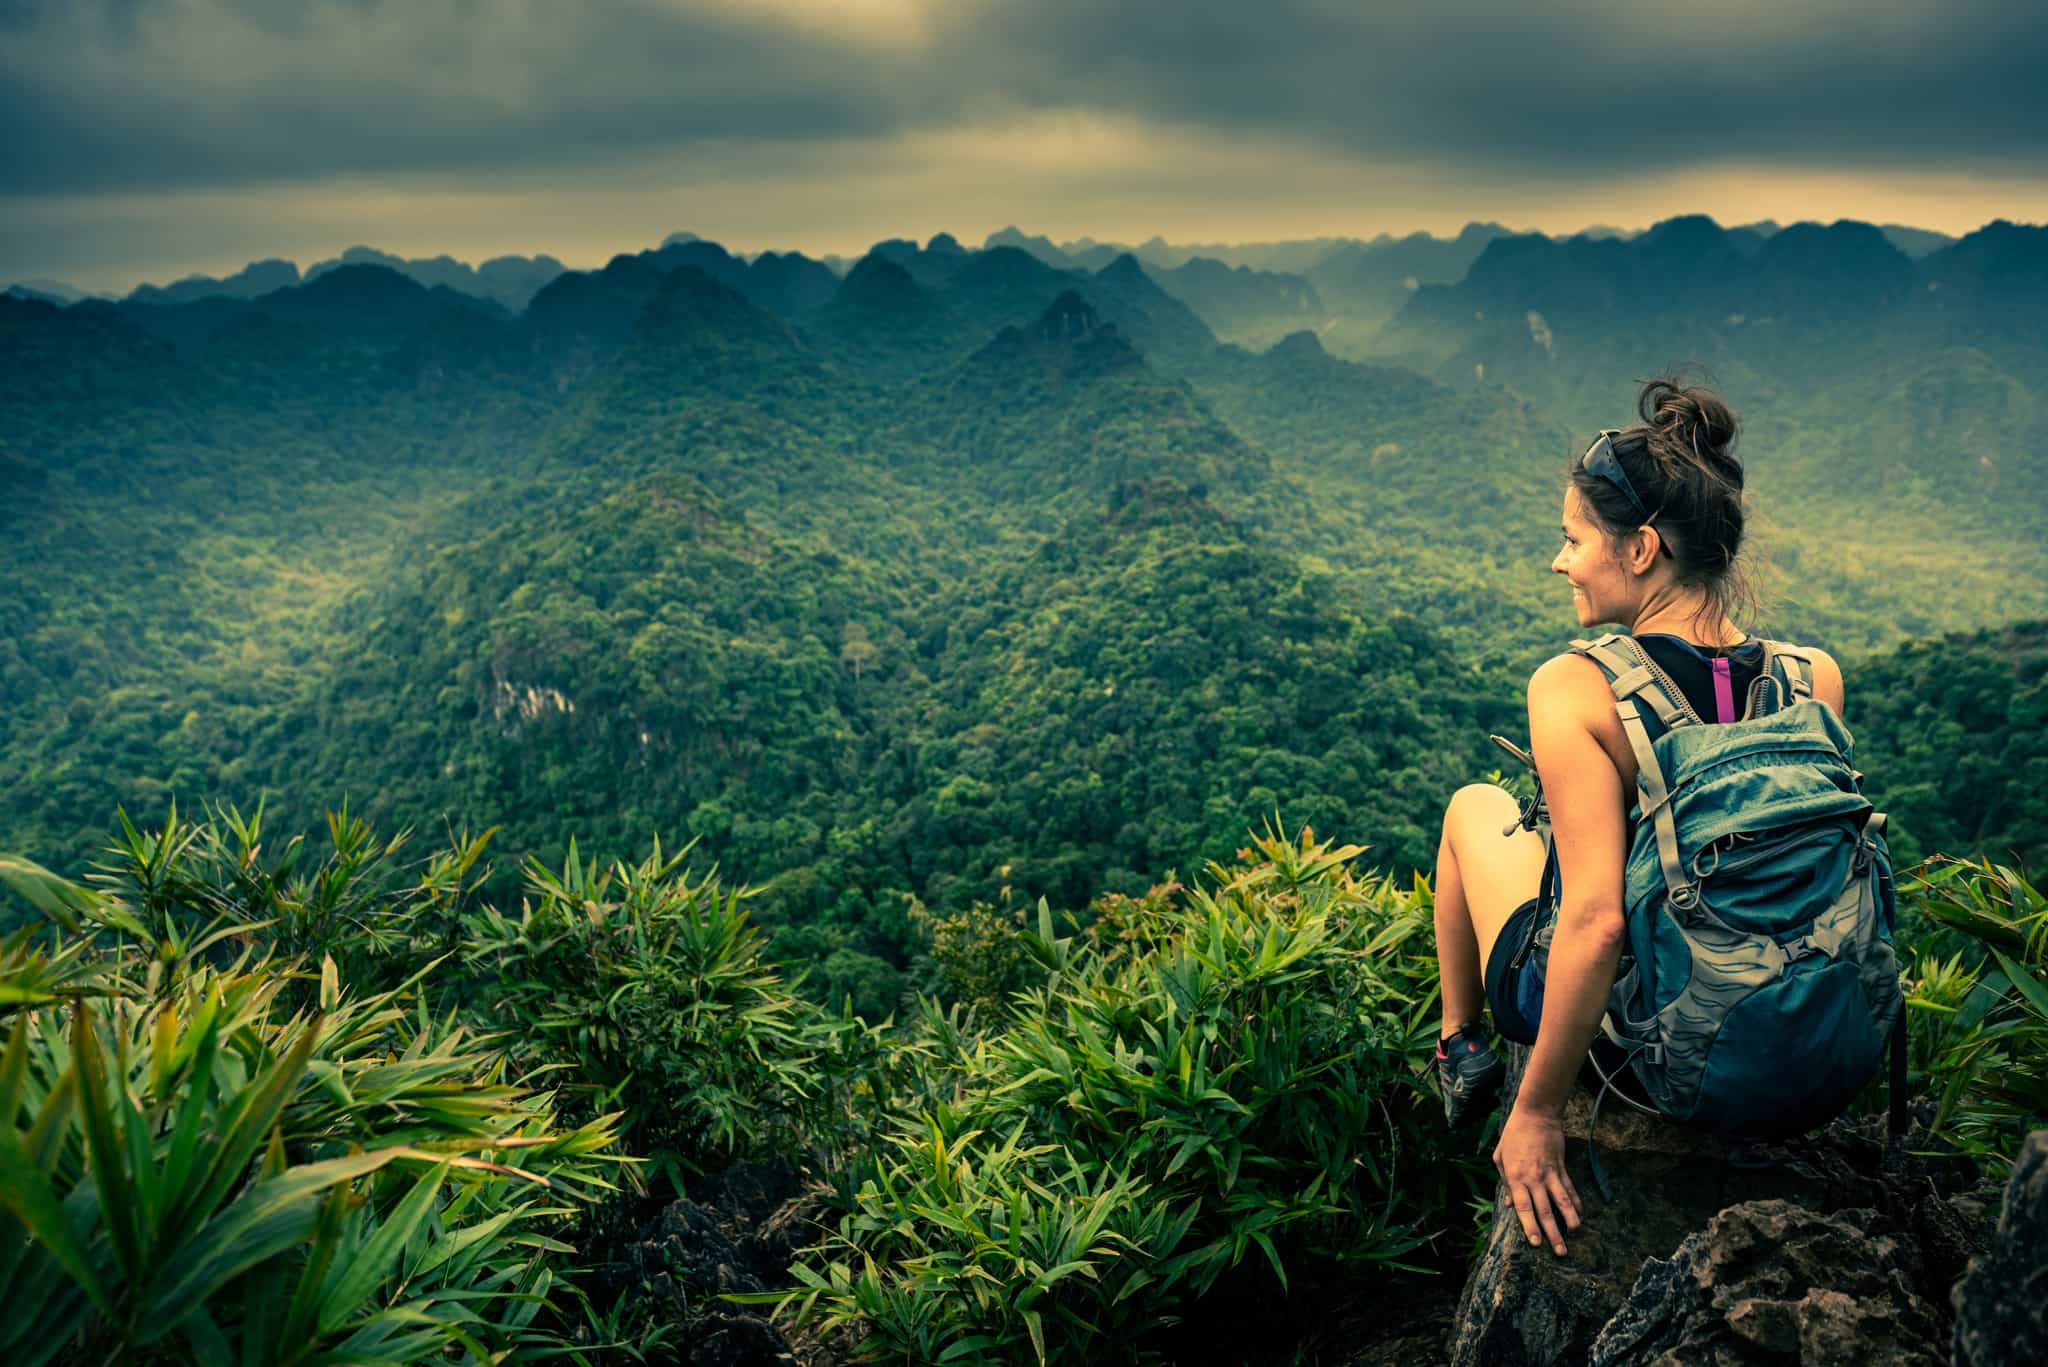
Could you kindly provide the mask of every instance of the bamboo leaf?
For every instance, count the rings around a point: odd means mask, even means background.
[[[1288,1280],[1272,1240],[1264,1230],[1254,1230],[1250,1235],[1264,1252],[1284,1291],[1288,1289]]]
[[[330,1188],[323,1204],[319,1224],[311,1241],[308,1257],[302,1268],[288,1309],[283,1319],[280,1337],[281,1344],[300,1344],[311,1340],[320,1295],[326,1284],[331,1266],[341,1246],[343,1227],[352,1205],[351,1192],[346,1185],[338,1184]]]
[[[2048,1022],[2048,988],[2027,968],[1994,947],[1991,952],[2012,984],[2044,1022]]]
[[[247,1269],[311,1237],[320,1222],[323,1195],[330,1187],[350,1183],[387,1165],[406,1150],[388,1149],[288,1168],[276,1176],[260,1180],[165,1260],[164,1272],[145,1293],[149,1319],[173,1322],[190,1306],[207,1300]]]
[[[206,1219],[219,1205],[230,1189],[244,1177],[248,1164],[294,1090],[318,1039],[323,1017],[316,1016],[304,1024],[286,1055],[272,1064],[245,1095],[226,1139],[220,1144],[206,1170],[201,1189],[191,1201],[178,1206],[179,1215],[188,1220]]]
[[[0,856],[0,881],[69,933],[80,933],[85,919],[106,900],[100,895],[71,883],[33,861],[17,856]]]
[[[44,1172],[30,1161],[14,1134],[0,1134],[0,1202],[19,1220],[30,1236],[43,1246],[104,1315],[113,1315],[113,1306],[85,1248]]]
[[[323,1334],[331,1332],[359,1309],[391,1271],[401,1250],[430,1209],[449,1168],[445,1161],[420,1178],[402,1201],[390,1213],[323,1297],[316,1329]]]
[[[98,1193],[103,1223],[108,1231],[122,1275],[131,1282],[142,1279],[142,1237],[137,1220],[140,1212],[130,1196],[129,1181],[122,1159],[125,1146],[115,1135],[115,1117],[110,1100],[99,1041],[89,1004],[82,1001],[75,1007],[72,1040],[73,1067],[79,1080],[80,1116],[87,1143],[89,1174]]]

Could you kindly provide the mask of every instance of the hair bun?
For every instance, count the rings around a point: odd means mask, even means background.
[[[1742,467],[1732,452],[1739,424],[1732,410],[1708,388],[1686,385],[1670,377],[1647,381],[1639,396],[1638,411],[1643,421],[1681,451],[1690,451],[1697,461],[1739,488],[1743,481]]]

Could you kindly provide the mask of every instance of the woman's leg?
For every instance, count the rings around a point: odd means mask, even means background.
[[[1433,887],[1444,1024],[1439,1034],[1446,1035],[1481,1019],[1484,1002],[1483,974],[1488,955],[1512,911],[1537,893],[1543,866],[1542,838],[1533,831],[1517,829],[1505,837],[1501,832],[1519,816],[1519,802],[1503,788],[1492,784],[1470,784],[1455,792],[1445,812]]]

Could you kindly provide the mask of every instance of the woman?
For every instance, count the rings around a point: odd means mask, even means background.
[[[1541,665],[1527,686],[1531,747],[1549,811],[1557,865],[1555,928],[1543,982],[1518,982],[1514,954],[1535,915],[1545,853],[1538,833],[1517,827],[1518,802],[1499,786],[1475,783],[1457,791],[1446,810],[1435,873],[1435,917],[1444,1013],[1435,1066],[1451,1124],[1488,1111],[1505,1071],[1479,1031],[1483,1005],[1491,1004],[1499,1033],[1534,1048],[1493,1157],[1529,1240],[1566,1253],[1564,1233],[1578,1226],[1581,1202],[1566,1172],[1560,1116],[1569,1090],[1598,1031],[1624,942],[1623,875],[1637,767],[1605,676],[1593,660],[1566,652]],[[1732,451],[1738,423],[1726,404],[1706,389],[1658,379],[1641,390],[1638,425],[1603,435],[1571,466],[1563,504],[1563,544],[1550,569],[1567,579],[1580,627],[1618,623],[1677,684],[1701,722],[1728,721],[1762,668],[1762,643],[1733,624],[1730,609],[1755,604],[1736,562],[1744,526],[1742,467]],[[1843,712],[1840,668],[1825,652],[1811,649],[1814,697]]]

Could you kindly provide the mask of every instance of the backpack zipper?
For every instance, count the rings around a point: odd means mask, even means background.
[[[1647,649],[1630,637],[1637,651],[1682,714],[1696,724],[1705,725],[1704,720],[1693,707],[1682,689]],[[1775,685],[1775,678],[1768,668],[1746,689],[1745,706],[1739,720],[1746,721],[1755,719],[1755,708],[1762,688]]]
[[[1663,687],[1666,693],[1683,715],[1695,724],[1705,725],[1704,721],[1690,703],[1683,691],[1649,651],[1631,638],[1636,650]]]
[[[1694,878],[1700,881],[1741,871],[1778,854],[1785,846],[1809,842],[1845,820],[1844,816],[1828,816],[1765,833],[1734,832],[1700,848],[1688,863]],[[1713,863],[1703,872],[1698,866],[1701,859],[1717,849]],[[1752,847],[1737,853],[1738,847],[1746,844]]]

